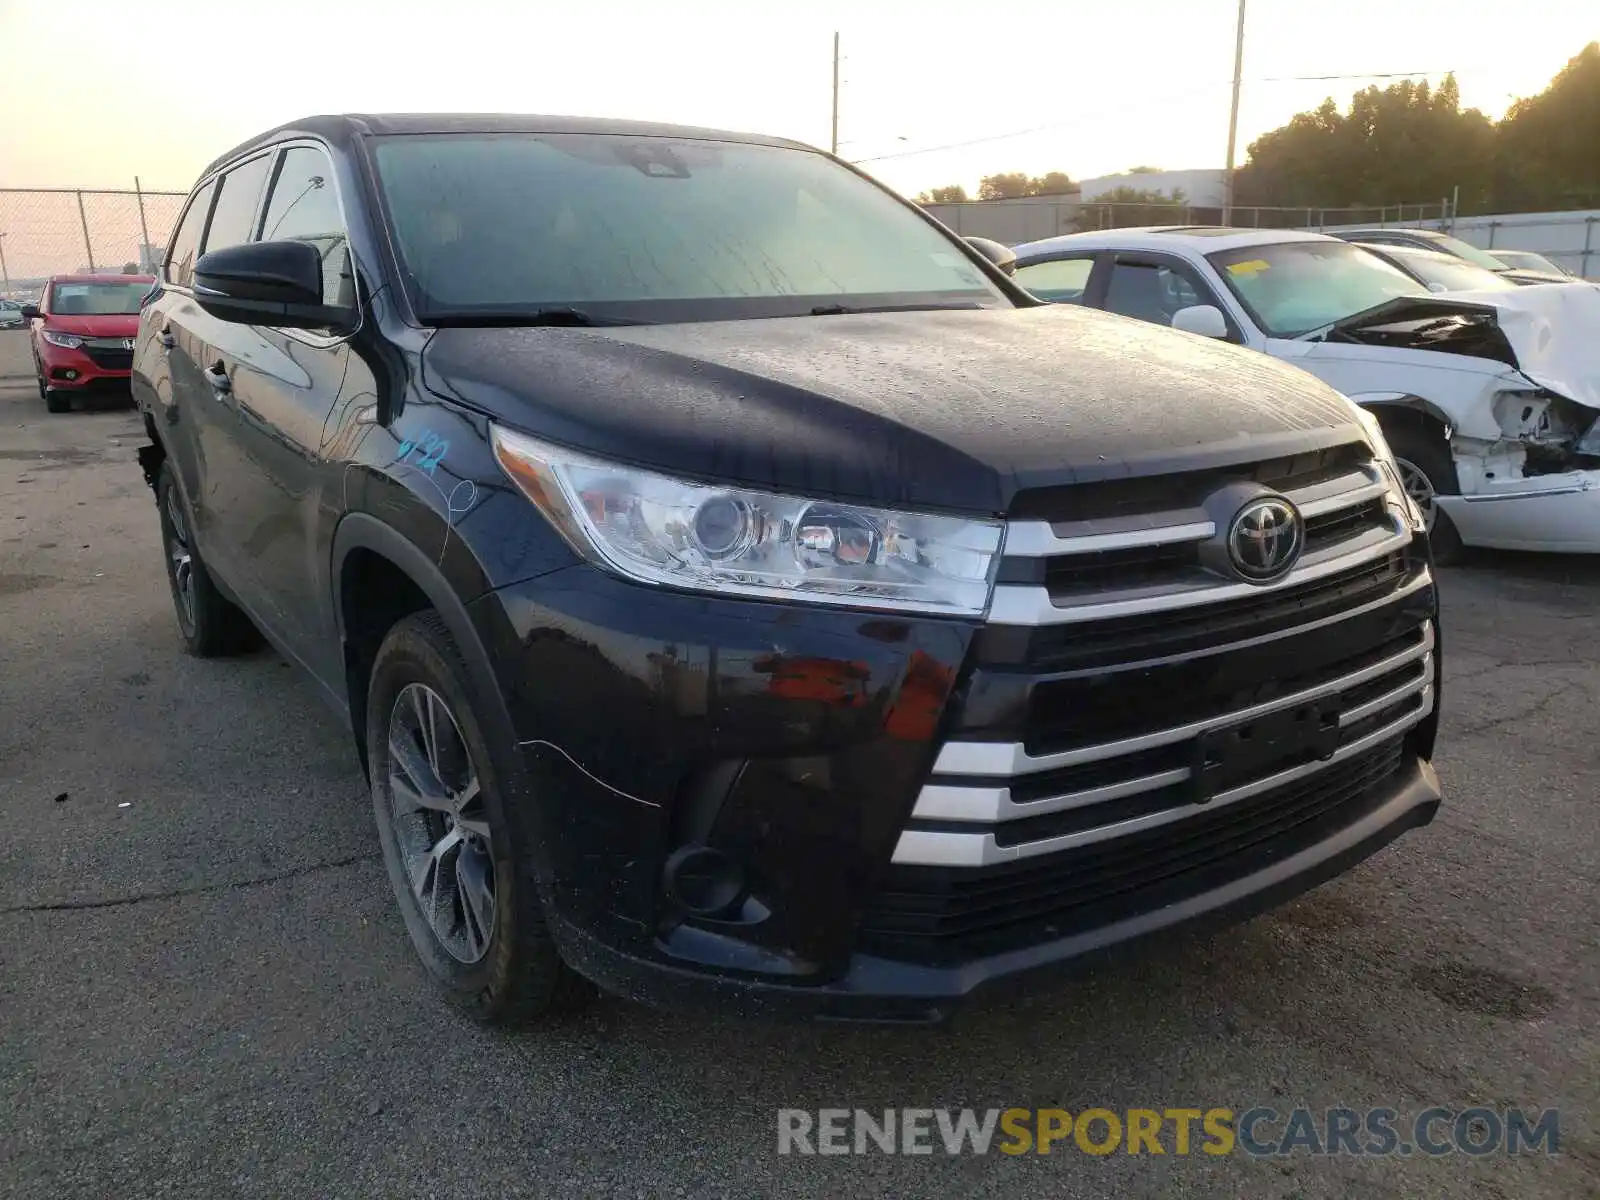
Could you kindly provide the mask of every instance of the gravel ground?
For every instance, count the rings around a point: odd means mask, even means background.
[[[1439,763],[1448,798],[1437,821],[1289,907],[1218,936],[926,1031],[757,1024],[602,1001],[582,1016],[526,1033],[487,1032],[461,1022],[429,995],[392,907],[353,750],[306,685],[272,652],[221,663],[182,655],[159,558],[156,513],[133,460],[138,422],[126,407],[47,417],[34,389],[22,335],[0,332],[0,1193],[13,1198],[192,1196],[806,1195],[1576,1198],[1599,1194],[1600,967],[1596,604],[1600,563],[1496,556],[1445,574],[1445,711]],[[1253,1107],[1561,1107],[1561,1155],[1514,1158],[1088,1157],[1066,1147],[1047,1157],[780,1157],[775,1151],[779,1107]]]

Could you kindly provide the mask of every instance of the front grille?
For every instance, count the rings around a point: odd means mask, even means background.
[[[1404,738],[1392,736],[1367,754],[1232,806],[1198,813],[1178,826],[1131,835],[1113,842],[977,870],[893,865],[861,923],[861,946],[867,951],[923,962],[958,961],[1079,933],[1180,902],[1248,875],[1313,844],[1369,812],[1406,764]]]
[[[1266,589],[1230,603],[1127,616],[1095,623],[1090,629],[1072,625],[1014,626],[987,625],[978,635],[978,652],[982,661],[1045,670],[1085,669],[1150,657],[1188,654],[1249,637],[1258,637],[1311,625],[1343,612],[1393,597],[1422,570],[1419,550],[1409,554],[1397,551],[1302,585]]]
[[[98,342],[86,341],[81,349],[99,368],[109,370],[130,370],[134,352],[123,348],[123,339],[117,339],[102,339]]]
[[[885,884],[863,918],[862,939],[874,952],[931,959],[958,959],[1073,933],[1161,907],[1245,875],[1357,818],[1405,767],[1407,738],[1434,710],[1433,580],[1395,484],[1362,442],[1264,464],[1030,494],[1009,519],[994,603],[946,722],[946,739],[896,845]],[[1244,506],[1269,490],[1287,497],[1304,518],[1303,553],[1283,579],[1256,585],[1230,574],[1225,533]]]
[[[1155,585],[1178,586],[1204,578],[1198,540],[1178,543],[1105,550],[1041,560],[1045,586],[1052,599],[1058,602],[1114,590],[1144,589]],[[1306,518],[1304,525],[1304,555],[1312,557],[1337,551],[1341,545],[1367,531],[1386,528],[1388,515],[1382,498]],[[1005,582],[1023,582],[1015,572]]]

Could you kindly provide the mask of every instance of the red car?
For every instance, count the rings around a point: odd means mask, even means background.
[[[52,414],[70,410],[73,394],[128,390],[141,303],[151,291],[156,279],[146,275],[56,275],[47,282],[38,307],[24,307],[24,318],[30,318],[30,339],[40,394]]]

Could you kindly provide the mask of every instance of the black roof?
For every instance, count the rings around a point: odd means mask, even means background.
[[[439,113],[435,114],[347,114],[310,116],[280,125],[243,142],[212,161],[201,174],[202,179],[235,158],[255,148],[296,135],[313,135],[343,149],[362,136],[452,133],[562,133],[677,138],[745,143],[809,150],[816,149],[795,141],[755,134],[651,122],[565,116]]]

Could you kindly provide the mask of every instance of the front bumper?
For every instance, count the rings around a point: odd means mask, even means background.
[[[1484,548],[1562,553],[1600,553],[1600,470],[1566,472],[1514,480],[1500,487],[1486,488],[1473,495],[1436,497],[1436,503],[1451,519],[1465,544]]]
[[[1348,870],[1407,831],[1431,822],[1441,802],[1437,778],[1430,764],[1415,760],[1405,778],[1379,797],[1369,813],[1292,856],[1177,904],[1085,933],[950,966],[928,966],[861,954],[853,957],[841,977],[815,986],[790,985],[779,980],[719,975],[630,954],[597,939],[576,924],[558,920],[556,932],[564,957],[574,968],[615,993],[678,1007],[702,1009],[709,1006],[743,1014],[877,1022],[933,1023],[945,1018],[954,1006],[979,998],[991,1000],[1022,987],[1073,975],[1119,957],[1151,949],[1155,944],[1224,927],[1271,909]]]
[[[1334,626],[1241,649],[1230,658],[1228,688],[1285,677],[1285,654],[1322,695],[1347,677],[1344,662],[1407,638],[1405,692],[1420,708],[1402,725],[1385,726],[1383,768],[1355,776],[1340,768],[1342,792],[1313,797],[1299,784],[1233,803],[1219,790],[1203,836],[1184,823],[1082,847],[1083,835],[1051,825],[1065,849],[961,876],[961,885],[1013,887],[1015,866],[1037,892],[1039,875],[1089,878],[1117,902],[1077,904],[1057,934],[1040,921],[945,940],[896,937],[917,922],[967,921],[919,882],[942,871],[907,851],[907,824],[934,838],[952,825],[923,812],[934,776],[943,794],[987,789],[936,761],[954,741],[1011,739],[1030,707],[1081,703],[1062,690],[1111,680],[1114,670],[1023,672],[1014,656],[1033,651],[974,623],[682,594],[631,585],[587,566],[570,567],[481,597],[471,611],[496,672],[529,786],[548,911],[564,955],[575,968],[618,993],[643,1000],[845,1019],[934,1021],[967,997],[1054,969],[1089,963],[1168,931],[1236,920],[1320,883],[1434,814],[1440,795],[1430,766],[1438,660],[1428,653],[1436,604],[1423,561],[1375,586],[1398,589]],[[710,916],[684,911],[667,879],[675,851],[705,845],[739,866],[749,893],[742,904]],[[1107,712],[1106,720],[1135,721],[1169,683],[1198,686],[1192,651],[1175,644],[1165,659],[1149,658],[1122,677],[1130,711]],[[1154,848],[1182,886],[1150,885],[1134,868],[1135,900],[1123,903],[1104,863]],[[1177,833],[1201,838],[1228,862],[1200,871],[1170,864]],[[1393,682],[1368,665],[1361,708],[1377,712]],[[1314,618],[1307,599],[1284,622]],[[889,900],[909,898],[917,912],[895,911]],[[1083,641],[1050,641],[1058,657]]]
[[[53,345],[42,338],[36,338],[35,343],[43,376],[48,387],[61,390],[88,390],[124,388],[130,386],[132,350],[70,348]]]

